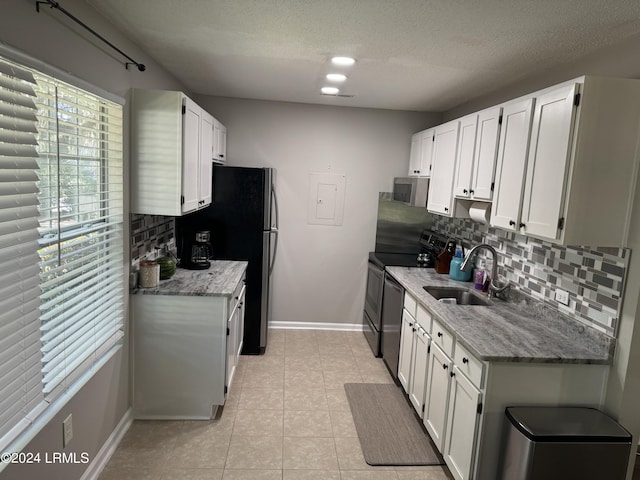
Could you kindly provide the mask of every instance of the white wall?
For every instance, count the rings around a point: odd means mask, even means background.
[[[236,166],[262,166],[275,167],[280,209],[280,241],[273,277],[273,320],[279,322],[317,322],[358,324],[362,322],[367,255],[374,247],[378,192],[391,190],[393,177],[407,175],[411,134],[438,122],[439,114],[352,108],[197,96],[195,100],[228,127],[228,164]],[[310,172],[346,174],[346,194],[343,226],[311,225],[307,223],[307,204]]]
[[[35,9],[35,2],[30,0],[2,0],[0,19],[0,42],[117,95],[124,96],[133,87],[185,90],[182,85],[118,32],[82,0],[65,0],[62,6],[105,36],[139,62],[147,64],[146,72],[124,68],[124,61],[117,53],[98,43],[76,26],[66,20],[60,12],[43,5],[39,14]],[[92,460],[130,406],[129,337],[126,333],[124,347],[98,371],[95,375],[38,434],[27,446],[25,452],[62,452],[62,421],[69,413],[73,413],[74,437],[64,452],[87,452]],[[71,480],[80,478],[87,465],[62,464],[54,465],[44,463],[39,465],[10,465],[0,475],[1,480]],[[125,165],[129,164],[126,110],[125,106]],[[127,273],[129,265],[128,251],[123,260]],[[125,220],[126,236],[128,237],[129,222]]]

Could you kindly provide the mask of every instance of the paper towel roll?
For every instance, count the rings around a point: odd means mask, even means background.
[[[485,224],[489,224],[491,209],[491,204],[483,202],[473,202],[469,209],[469,215],[472,220],[479,223]]]

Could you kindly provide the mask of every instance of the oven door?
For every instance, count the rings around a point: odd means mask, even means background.
[[[382,302],[384,283],[384,270],[369,260],[368,267],[367,284],[365,296],[365,311],[370,321],[377,331],[380,331],[380,325]]]

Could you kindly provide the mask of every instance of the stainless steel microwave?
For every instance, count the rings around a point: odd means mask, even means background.
[[[427,207],[427,198],[429,187],[429,179],[422,177],[394,177],[393,194],[393,200],[401,202],[411,206]]]

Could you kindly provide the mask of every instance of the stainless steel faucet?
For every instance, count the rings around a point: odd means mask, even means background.
[[[467,254],[464,260],[460,266],[461,270],[466,271],[470,268],[472,258],[482,247],[492,253],[492,269],[489,290],[489,296],[496,296],[506,291],[511,285],[506,281],[503,285],[498,280],[498,273],[497,269],[498,261],[498,253],[491,245],[485,244],[480,244],[473,247]]]

